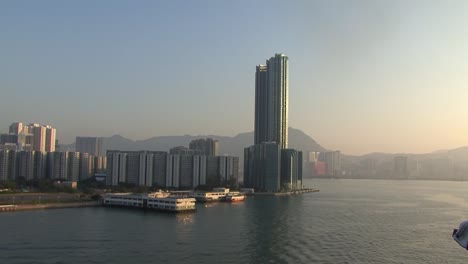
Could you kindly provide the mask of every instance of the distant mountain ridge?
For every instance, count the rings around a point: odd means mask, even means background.
[[[463,146],[465,147],[461,147],[449,150],[439,150],[428,153],[415,154],[411,153],[386,153],[378,152],[370,153],[358,156],[350,155],[342,155],[343,160],[348,163],[356,163],[363,160],[368,159],[372,159],[378,161],[376,162],[388,161],[392,159],[397,156],[405,156],[411,159],[416,160],[427,160],[448,159],[454,162],[454,164],[461,164],[465,167],[468,167],[468,164],[466,164],[468,161],[468,146]]]
[[[190,135],[176,136],[160,136],[142,140],[132,140],[118,135],[114,135],[110,137],[105,137],[103,145],[104,151],[109,150],[120,150],[135,151],[139,150],[162,151],[168,151],[170,148],[178,146],[184,146],[188,147],[190,142],[195,139],[204,138],[213,138],[219,140],[219,155],[230,155],[242,158],[244,154],[244,148],[253,144],[254,138],[254,132],[248,132],[246,133],[241,133],[233,137],[213,135],[202,135],[194,136]],[[290,127],[288,132],[289,134],[289,147],[306,152],[315,151],[326,151],[326,149],[319,144],[313,139],[302,131],[301,130]],[[72,151],[76,148],[74,143],[69,145],[62,145],[60,149]]]
[[[104,138],[104,151],[111,149],[116,150],[123,150],[134,151],[138,150],[167,151],[171,148],[177,146],[188,146],[191,140],[202,138],[213,138],[219,140],[219,154],[236,156],[242,159],[244,148],[253,144],[254,132],[247,132],[241,133],[233,137],[214,135],[204,135],[162,136],[154,137],[143,140],[133,140],[117,135]],[[356,155],[342,155],[342,159],[345,164],[355,163],[365,159],[373,159],[379,162],[391,160],[396,156],[407,156],[410,158],[422,160],[425,159],[437,159],[448,158],[452,160],[456,163],[462,163],[468,161],[468,146],[449,150],[439,150],[429,153],[422,154],[400,153],[386,153],[378,152],[370,153],[358,156]],[[290,127],[288,132],[289,134],[289,147],[300,150],[306,153],[313,151],[320,152],[328,150],[322,146],[311,137],[300,130]],[[71,151],[75,150],[75,143],[68,145],[62,145],[60,149]]]

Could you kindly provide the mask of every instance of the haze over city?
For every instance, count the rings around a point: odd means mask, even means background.
[[[403,152],[422,153],[468,145],[467,71],[468,67],[468,16],[468,2],[464,1],[389,1],[385,2],[359,1],[239,1],[165,2],[143,1],[133,4],[123,1],[102,2],[84,1],[74,2],[48,1],[32,2],[13,1],[0,3],[0,77],[1,83],[0,132],[5,132],[10,123],[19,121],[49,124],[57,128],[59,141],[64,144],[72,143],[76,136],[107,136],[118,134],[135,139],[167,135],[232,135],[253,131],[255,65],[264,63],[266,57],[280,52],[288,55],[290,61],[289,108],[289,125],[302,130],[328,149],[338,149],[347,154],[361,154],[371,152]]]

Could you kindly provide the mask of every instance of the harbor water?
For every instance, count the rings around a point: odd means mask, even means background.
[[[0,263],[223,263],[438,263],[468,263],[468,252],[457,245],[451,237],[452,230],[461,222],[468,219],[468,183],[462,182],[363,180],[332,180],[305,180],[307,187],[319,188],[320,192],[294,196],[261,196],[249,197],[242,203],[214,203],[198,204],[196,213],[174,214],[116,208],[97,207],[0,213]]]

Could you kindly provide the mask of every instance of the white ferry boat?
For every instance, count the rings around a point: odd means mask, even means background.
[[[183,212],[192,211],[196,210],[195,203],[196,200],[193,198],[183,198],[171,197],[169,193],[157,192],[158,193],[142,194],[118,193],[114,193],[106,194],[102,203],[106,206],[118,206],[139,208],[146,209],[152,209],[173,212]]]
[[[243,194],[237,193],[228,193],[230,194],[226,194],[221,200],[221,201],[230,202],[240,202],[244,201],[245,197]]]
[[[219,200],[227,194],[223,192],[196,192],[192,194],[192,197],[196,199],[196,201],[201,202],[212,202],[221,201]]]

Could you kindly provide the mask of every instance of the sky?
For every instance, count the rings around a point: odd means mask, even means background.
[[[9,124],[17,121],[49,124],[57,128],[57,136],[61,144],[73,143],[76,136],[109,136],[117,134],[136,140],[165,135],[216,135],[233,136],[239,133],[253,131],[254,117],[254,83],[255,65],[262,64],[277,52],[289,56],[289,126],[302,130],[327,149],[339,150],[347,154],[362,154],[371,152],[422,153],[468,145],[468,12],[468,1],[458,0],[364,1],[360,0],[248,1],[207,0],[193,1],[178,0],[168,1],[12,1],[0,1],[0,132],[7,133]]]

